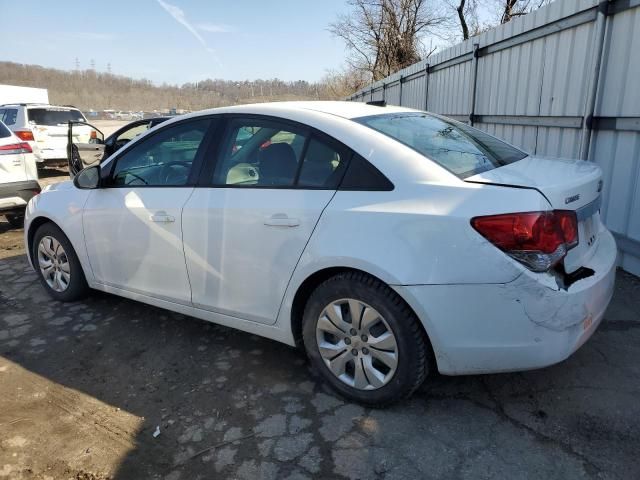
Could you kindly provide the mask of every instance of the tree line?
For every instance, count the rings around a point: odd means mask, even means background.
[[[148,79],[137,80],[129,77],[96,71],[92,69],[68,71],[10,62],[0,62],[0,84],[4,84],[35,87],[48,89],[50,103],[62,105],[73,105],[84,110],[103,110],[107,109],[137,111],[167,110],[173,108],[193,111],[241,103],[294,100],[324,100],[337,98],[323,81],[315,83],[304,81],[284,81],[279,79],[234,81],[217,79],[209,79],[194,83],[186,83],[180,86],[167,84],[155,85]]]

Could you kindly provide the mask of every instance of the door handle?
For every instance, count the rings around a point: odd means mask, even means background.
[[[299,226],[300,222],[297,218],[291,218],[282,213],[278,213],[266,218],[263,225],[269,226],[292,227]]]
[[[175,221],[174,217],[169,215],[164,212],[158,212],[150,216],[149,218],[152,222],[161,223],[171,223]]]

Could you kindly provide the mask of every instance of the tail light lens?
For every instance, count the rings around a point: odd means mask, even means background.
[[[24,131],[16,131],[14,132],[21,140],[26,141],[34,141],[34,137],[32,131],[26,130],[22,130]]]
[[[32,153],[32,150],[29,144],[25,142],[20,142],[22,143],[18,143],[0,146],[0,155],[16,154],[25,153]]]
[[[561,210],[517,213],[476,217],[471,220],[471,224],[475,230],[497,247],[532,270],[538,272],[547,271],[564,258],[567,252],[578,244],[578,230],[577,217],[575,211]]]

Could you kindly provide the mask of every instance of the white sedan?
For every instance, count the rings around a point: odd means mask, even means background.
[[[312,363],[341,395],[365,404],[382,405],[410,395],[434,369],[448,375],[512,371],[543,367],[565,359],[594,333],[613,293],[617,249],[613,238],[600,221],[601,170],[589,162],[536,158],[469,126],[433,114],[404,108],[341,102],[303,102],[237,106],[203,111],[168,120],[138,137],[99,165],[85,169],[72,181],[49,187],[29,203],[25,225],[26,249],[45,289],[58,301],[75,301],[94,288],[294,345],[303,345]]]

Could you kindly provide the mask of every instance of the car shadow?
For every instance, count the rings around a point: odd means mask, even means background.
[[[522,477],[522,471],[549,478],[594,477],[607,472],[630,478],[639,473],[635,460],[640,440],[631,433],[640,428],[637,402],[639,371],[637,300],[626,298],[636,283],[619,292],[608,324],[567,363],[535,372],[451,378],[436,375],[410,399],[385,409],[364,408],[336,397],[309,367],[302,352],[278,343],[143,304],[96,292],[81,302],[64,304],[50,300],[20,255],[0,261],[0,392],[0,418],[0,463],[22,462],[24,469],[58,478],[127,479],[158,478],[285,478],[290,475],[302,478],[408,478],[477,476]]]

